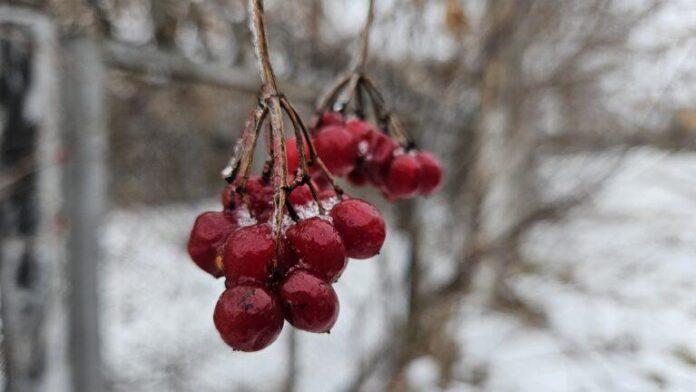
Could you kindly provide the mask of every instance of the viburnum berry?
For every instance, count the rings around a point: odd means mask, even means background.
[[[260,176],[255,175],[249,177],[245,187],[245,193],[248,198],[250,211],[251,215],[259,221],[266,221],[270,215],[273,207],[272,202],[272,198],[273,190],[270,183],[266,181]],[[226,186],[222,195],[222,201],[224,209],[230,209],[232,206],[237,207],[243,203],[242,197],[237,190],[239,180]]]
[[[339,278],[347,263],[345,249],[339,233],[329,222],[318,217],[301,220],[286,231],[286,238],[288,249],[299,265],[306,268],[328,282],[333,282]]]
[[[223,292],[216,305],[213,318],[216,327],[224,341],[234,349],[248,352],[261,350],[276,340],[282,329],[284,321],[281,307],[274,295],[262,286],[244,285],[230,288]]]
[[[348,132],[352,135],[356,143],[367,142],[373,132],[379,132],[371,124],[365,121],[358,119],[351,119],[346,122],[345,127]]]
[[[238,229],[230,235],[225,248],[223,260],[225,276],[232,285],[250,283],[263,283],[267,282],[272,272],[273,261],[275,257],[275,242],[271,229],[268,224],[257,224]]]
[[[360,199],[348,199],[340,202],[334,206],[330,213],[335,228],[341,236],[348,257],[358,259],[364,259],[369,258],[378,254],[385,240],[386,232],[384,220],[378,210],[372,205]]]
[[[319,126],[336,125],[344,123],[344,118],[342,114],[338,112],[332,111],[326,111],[321,114],[321,116],[318,124]]]
[[[386,135],[379,132],[375,131],[370,133],[369,144],[370,151],[366,165],[366,172],[368,177],[372,183],[378,186],[385,184],[385,177],[392,160],[394,157],[394,152],[397,148],[397,143]]]
[[[392,161],[387,172],[385,184],[388,193],[398,198],[407,198],[413,196],[418,192],[420,184],[420,165],[417,159],[412,154],[406,153],[395,157]]]
[[[330,125],[325,126],[318,130],[313,142],[317,153],[331,173],[340,176],[346,175],[354,168],[356,159],[358,154],[356,141],[343,125]]]
[[[222,252],[228,236],[236,229],[237,225],[233,215],[226,212],[205,212],[197,217],[190,234],[187,248],[190,256],[195,263],[202,269],[217,278],[223,275],[222,264]]]
[[[307,271],[299,269],[290,273],[280,287],[279,295],[286,319],[295,327],[306,331],[318,333],[328,332],[336,322],[339,311],[339,304],[337,296],[331,285],[318,277]]]
[[[421,151],[416,154],[416,159],[420,165],[419,192],[424,195],[429,195],[435,192],[441,183],[443,175],[443,168],[436,156],[428,152]]]
[[[288,174],[293,177],[299,166],[300,158],[299,154],[299,150],[297,146],[297,142],[296,138],[292,137],[287,139],[285,144],[286,148],[286,157]],[[309,157],[309,149],[305,144],[305,156]]]
[[[348,174],[347,179],[350,183],[357,186],[361,186],[367,184],[368,178],[363,162],[359,162],[354,169]]]
[[[296,188],[292,190],[288,196],[288,201],[293,205],[297,206],[305,204],[311,201],[313,198],[311,191],[308,185],[305,184]]]

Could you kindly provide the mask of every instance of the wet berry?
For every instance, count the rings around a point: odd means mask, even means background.
[[[273,191],[271,185],[265,181],[259,176],[250,176],[245,187],[246,196],[248,197],[250,212],[253,217],[260,221],[266,221],[270,215],[273,207],[272,202],[272,195]],[[234,183],[227,185],[223,192],[222,197],[223,208],[227,209],[241,205],[243,201],[241,196],[237,191],[240,179],[237,179]]]
[[[319,156],[332,174],[339,176],[343,176],[347,174],[354,168],[356,159],[358,154],[357,147],[352,135],[342,125],[329,125],[321,128],[314,138],[314,145]]]
[[[287,139],[285,144],[286,148],[286,152],[288,173],[293,179],[295,175],[300,162],[299,150],[297,146],[297,142],[296,138],[292,137]],[[309,149],[305,144],[305,155],[309,160]]]
[[[356,143],[366,142],[366,144],[369,143],[369,139],[372,132],[379,132],[371,124],[365,121],[357,119],[352,119],[347,121],[345,125],[346,130],[352,135]]]
[[[308,203],[313,199],[311,191],[308,185],[305,184],[296,188],[292,190],[288,196],[288,201],[294,206],[299,206]]]
[[[217,302],[214,312],[214,323],[223,340],[235,350],[248,351],[257,351],[266,347],[276,340],[282,329],[284,322],[281,307],[273,295],[262,286],[238,286],[225,290]]]
[[[443,175],[443,169],[441,164],[434,154],[427,152],[420,152],[415,155],[420,167],[419,192],[424,195],[429,195],[435,192],[441,183]]]
[[[376,185],[383,185],[385,181],[385,177],[391,162],[394,156],[394,152],[398,144],[386,135],[378,131],[370,132],[369,143],[369,153],[366,164],[366,173],[371,182]]]
[[[300,221],[286,231],[286,240],[290,250],[298,261],[299,265],[304,267],[313,272],[326,281],[332,282],[338,279],[346,265],[346,253],[340,235],[330,223],[317,217]]]
[[[272,272],[273,261],[275,256],[275,243],[271,229],[268,224],[259,224],[240,228],[230,235],[226,245],[223,259],[225,275],[228,281],[233,285],[249,283],[263,283],[267,282]]]
[[[221,256],[224,245],[228,237],[236,228],[236,223],[232,214],[224,212],[205,212],[197,217],[190,234],[187,249],[193,261],[202,269],[215,277],[223,276]]]
[[[368,181],[367,174],[363,165],[360,163],[348,174],[347,179],[350,183],[354,185],[359,186],[365,185]]]
[[[344,120],[342,113],[331,111],[326,111],[322,113],[318,126],[337,125],[342,124]]]
[[[412,154],[403,154],[395,157],[391,163],[388,170],[385,183],[389,194],[399,198],[407,198],[415,195],[418,191],[420,183],[420,164]]]
[[[348,258],[363,259],[371,257],[378,254],[384,242],[386,233],[384,220],[378,210],[372,205],[360,199],[350,199],[342,201],[333,207],[330,214],[332,218],[334,227],[340,234],[344,244]]]
[[[286,319],[295,327],[306,331],[318,333],[328,332],[336,322],[339,311],[339,305],[337,296],[331,285],[306,270],[295,270],[289,274],[280,287],[279,295]]]

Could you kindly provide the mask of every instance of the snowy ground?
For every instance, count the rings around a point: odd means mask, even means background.
[[[545,326],[532,325],[516,315],[488,309],[478,294],[463,302],[458,319],[454,323],[464,360],[457,367],[458,382],[449,387],[454,391],[615,391],[696,391],[696,155],[671,155],[643,150],[630,155],[624,169],[594,201],[563,222],[535,229],[527,245],[528,261],[513,280],[513,287],[529,306],[540,309],[548,318]],[[223,285],[197,270],[187,259],[184,246],[191,222],[198,212],[215,205],[208,205],[182,206],[111,213],[105,231],[106,261],[103,265],[103,328],[106,361],[112,388],[119,391],[195,391],[276,390],[286,374],[287,326],[278,342],[259,354],[234,353],[220,342],[211,321],[212,309]],[[337,286],[342,308],[338,323],[330,335],[299,334],[300,363],[299,384],[302,391],[339,391],[354,377],[361,356],[383,338],[384,314],[399,308],[399,299],[386,295],[377,270],[386,268],[396,275],[400,273],[399,235],[390,235],[387,248],[380,260],[352,262]],[[427,357],[413,362],[408,375],[419,390],[436,390],[437,369]]]

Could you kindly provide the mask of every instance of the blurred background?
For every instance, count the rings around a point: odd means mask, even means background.
[[[375,202],[388,220],[388,238],[381,256],[351,262],[337,287],[342,312],[331,334],[317,335],[285,329],[277,342],[258,354],[237,353],[222,343],[212,323],[212,309],[224,285],[196,268],[184,249],[195,215],[218,207],[222,170],[249,112],[255,107],[258,79],[247,23],[246,0],[7,0],[0,2],[0,305],[2,313],[2,383],[7,391],[641,391],[692,391],[696,389],[696,5],[693,0],[378,0],[367,70],[382,86],[393,109],[422,148],[436,152],[446,166],[445,187],[430,198],[389,204],[375,191],[348,188],[348,192]],[[281,89],[309,121],[316,97],[350,64],[367,11],[367,0],[265,1],[272,59]]]

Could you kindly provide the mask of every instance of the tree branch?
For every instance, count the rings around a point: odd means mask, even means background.
[[[206,63],[196,63],[178,53],[162,51],[153,46],[141,47],[135,46],[111,40],[104,41],[103,48],[105,62],[111,67],[125,71],[140,74],[161,76],[185,82],[201,83],[219,87],[224,87],[255,95],[258,91],[258,85],[255,79],[253,70],[239,67],[230,67],[226,65]],[[311,104],[318,90],[313,86],[285,84],[285,91],[291,96],[305,104]]]

